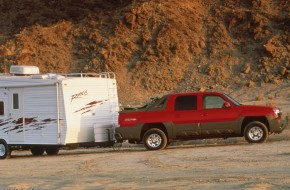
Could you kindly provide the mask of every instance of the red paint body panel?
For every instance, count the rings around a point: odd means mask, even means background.
[[[257,118],[264,121],[268,126],[269,132],[280,133],[283,129],[280,122],[281,116],[274,113],[273,107],[261,106],[255,106],[241,105],[227,95],[219,92],[195,92],[193,93],[180,93],[167,95],[160,100],[161,103],[156,103],[147,108],[138,110],[121,112],[119,115],[119,122],[120,128],[115,130],[125,139],[133,139],[139,141],[142,139],[142,131],[147,130],[143,128],[146,125],[162,124],[167,132],[169,139],[185,138],[189,139],[193,136],[196,138],[206,138],[208,134],[211,137],[216,137],[223,136],[227,137],[236,136],[243,136],[243,124],[252,118]],[[186,96],[196,97],[196,108],[189,110],[180,110],[176,107],[178,98],[183,97],[188,97]],[[126,131],[126,128],[131,128],[130,130]],[[183,106],[187,109],[186,103]],[[125,133],[135,133],[129,135]],[[165,106],[162,102],[166,102]]]

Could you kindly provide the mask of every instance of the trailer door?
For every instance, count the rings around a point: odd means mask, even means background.
[[[23,89],[21,88],[11,88],[13,89],[9,89],[9,103],[8,108],[9,112],[9,116],[12,122],[8,133],[9,133],[9,138],[11,143],[16,142],[22,142],[24,141],[24,137],[25,127],[23,121]]]

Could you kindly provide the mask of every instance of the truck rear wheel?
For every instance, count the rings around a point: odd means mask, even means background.
[[[167,145],[167,138],[165,134],[162,130],[155,128],[149,130],[144,134],[143,139],[143,141],[144,145],[147,150],[159,150],[164,149]]]
[[[44,151],[44,148],[38,147],[33,147],[35,148],[31,148],[31,152],[34,156],[38,156],[43,155]]]
[[[250,143],[262,143],[266,141],[268,137],[268,131],[267,127],[263,123],[256,121],[255,121],[248,124],[245,129],[244,135],[246,140]]]
[[[10,157],[10,148],[7,144],[5,140],[1,139],[0,140],[0,159],[4,159]]]

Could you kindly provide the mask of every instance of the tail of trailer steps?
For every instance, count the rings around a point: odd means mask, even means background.
[[[107,80],[107,87],[108,97],[108,101],[110,104],[110,110],[109,110],[112,115],[112,119],[111,124],[105,124],[107,125],[99,124],[95,124],[94,129],[95,138],[95,142],[107,142],[105,141],[109,142],[107,143],[114,142],[110,144],[114,144],[115,140],[114,136],[115,130],[116,126],[117,128],[119,106],[118,103],[118,99],[116,91],[117,91],[117,86],[116,84],[111,82],[111,80]],[[115,74],[111,72],[102,72],[104,73],[100,73],[105,76],[105,78],[111,79],[115,79]]]

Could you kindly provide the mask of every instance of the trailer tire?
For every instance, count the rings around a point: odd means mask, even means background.
[[[0,159],[2,159],[9,158],[11,153],[10,148],[7,144],[5,140],[1,139],[0,140]]]
[[[31,148],[31,152],[34,156],[38,156],[43,155],[44,151],[44,148],[38,147],[33,147],[35,148]]]
[[[46,150],[45,150],[48,156],[49,155],[57,155],[59,151],[59,148],[57,147],[49,147],[51,148],[46,148]]]

